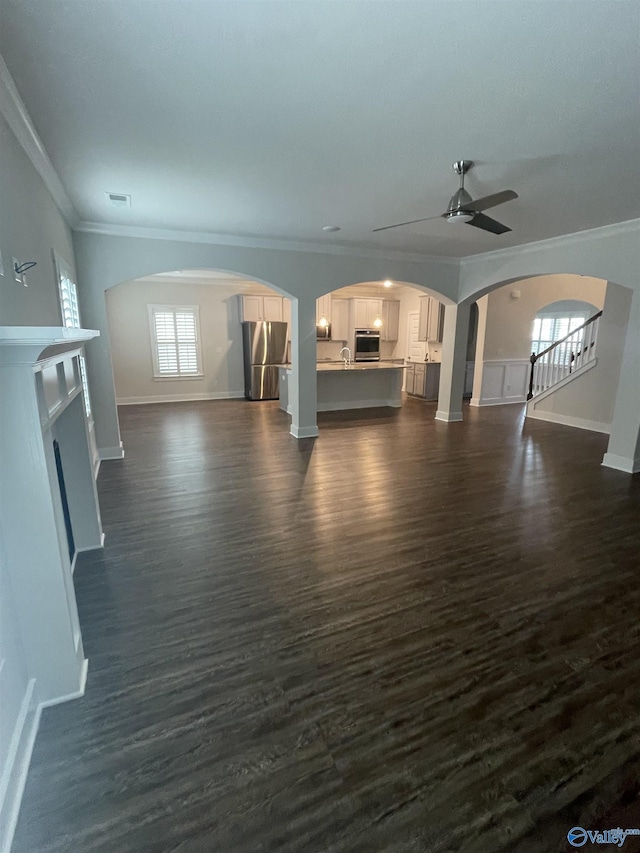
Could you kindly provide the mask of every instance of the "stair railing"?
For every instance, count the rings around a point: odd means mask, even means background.
[[[541,393],[559,382],[574,371],[595,358],[595,348],[599,323],[603,311],[600,311],[580,326],[538,354],[532,353],[530,360],[531,365],[527,400]]]

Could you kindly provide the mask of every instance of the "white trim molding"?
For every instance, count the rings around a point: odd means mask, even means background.
[[[435,420],[447,423],[462,422],[463,420],[463,416],[462,412],[449,412],[438,410],[436,410]]]
[[[602,463],[602,466],[611,468],[629,474],[640,473],[640,458],[629,458],[609,453],[605,453]]]
[[[35,169],[42,179],[58,208],[70,227],[75,227],[79,218],[33,124],[32,120],[4,61],[0,55],[0,111]]]
[[[88,670],[88,660],[84,658],[81,669],[78,690],[70,694],[37,703],[36,679],[31,679],[28,683],[21,705],[21,709],[15,724],[8,755],[0,780],[0,851],[10,851],[17,824],[20,808],[32,755],[43,709],[84,696]]]
[[[530,359],[510,359],[508,360],[487,360],[476,364],[476,372],[479,364],[482,372],[481,379],[481,397],[471,397],[470,406],[478,407],[500,405],[526,402],[526,398],[530,367]]]
[[[118,447],[112,447],[98,448],[98,452],[100,461],[117,460],[124,458],[125,454],[122,441]]]
[[[290,429],[290,433],[295,439],[314,438],[319,435],[319,431],[317,426],[307,427],[299,427],[292,424]]]
[[[582,418],[545,411],[538,411],[527,408],[526,418],[530,419],[538,420],[577,428],[605,434],[609,434],[611,430],[611,425],[604,423]]]
[[[246,248],[269,249],[297,252],[347,256],[373,259],[424,262],[432,261],[436,263],[458,267],[461,259],[451,257],[371,248],[360,246],[346,246],[329,243],[324,243],[223,234],[212,232],[200,232],[171,229],[112,224],[87,221],[80,221],[74,227],[75,231],[100,235],[192,243],[198,243]]]
[[[35,679],[30,679],[23,696],[18,716],[15,722],[7,756],[0,779],[0,851],[10,851],[17,823],[21,803],[41,714],[41,706],[35,705]]]
[[[117,398],[117,405],[139,405],[163,403],[189,402],[213,400],[232,399],[240,399],[244,398],[244,392],[239,392],[229,391],[227,392],[206,392],[189,394],[173,395],[149,396],[121,397]],[[198,377],[183,377],[196,379]]]
[[[620,234],[639,232],[640,228],[640,218],[636,218],[593,228],[552,237],[541,240],[481,253],[465,256],[460,259],[462,265],[480,260],[488,260],[507,259],[529,252],[538,252],[547,248],[551,249],[558,245],[570,245],[591,240],[598,237],[616,236]]]

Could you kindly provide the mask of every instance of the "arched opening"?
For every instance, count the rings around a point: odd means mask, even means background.
[[[105,294],[116,398],[118,405],[142,403],[239,398],[245,395],[242,321],[247,320],[268,320],[287,324],[286,334],[280,334],[284,347],[277,360],[290,360],[291,301],[281,288],[226,270],[186,269],[153,274],[121,283],[108,289]]]
[[[477,302],[479,316],[476,349],[476,371],[471,402],[472,406],[484,406],[508,404],[524,404],[527,398],[530,376],[532,352],[540,352],[604,307],[608,284],[605,280],[577,275],[543,275],[500,283],[484,292]]]
[[[410,282],[385,279],[355,282],[323,295],[316,301],[317,353],[319,372],[326,365],[343,361],[393,363],[403,366],[402,387],[411,396],[436,401],[442,352],[442,341],[445,304],[453,304],[450,299],[432,289]],[[324,398],[320,379],[318,411],[327,410],[330,402]],[[349,400],[340,400],[340,408],[349,408]],[[415,366],[419,366],[417,379]]]

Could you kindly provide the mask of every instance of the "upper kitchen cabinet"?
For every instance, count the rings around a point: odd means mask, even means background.
[[[419,323],[418,334],[418,340],[423,341],[427,341],[442,342],[443,335],[444,315],[444,305],[434,298],[425,296],[420,299]]]
[[[353,329],[380,329],[383,323],[382,314],[382,308],[383,300],[372,298],[355,298],[351,300],[353,321],[351,324]]]
[[[351,339],[349,328],[349,305],[347,299],[332,299],[331,308],[331,324],[332,322],[331,335],[333,341],[340,341],[349,342]]]
[[[326,325],[332,323],[332,299],[330,294],[327,294],[316,300],[316,325]]]
[[[282,320],[288,324],[287,334],[287,338],[290,342],[291,338],[291,301],[287,298],[283,298],[282,303]]]
[[[382,305],[382,316],[381,339],[385,341],[397,341],[399,332],[400,300],[383,300]]]
[[[260,295],[240,295],[240,317],[241,321],[283,321],[283,298],[276,295],[258,296]]]

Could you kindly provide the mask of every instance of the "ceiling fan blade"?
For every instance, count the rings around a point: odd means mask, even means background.
[[[479,212],[518,198],[518,194],[511,190],[506,190],[474,200],[466,206],[475,212]]]
[[[396,224],[373,229],[373,233],[391,229],[407,225],[441,218],[442,215],[433,216],[414,220],[413,220]]]
[[[512,229],[481,213],[477,213],[467,224],[498,235],[511,231]]]

